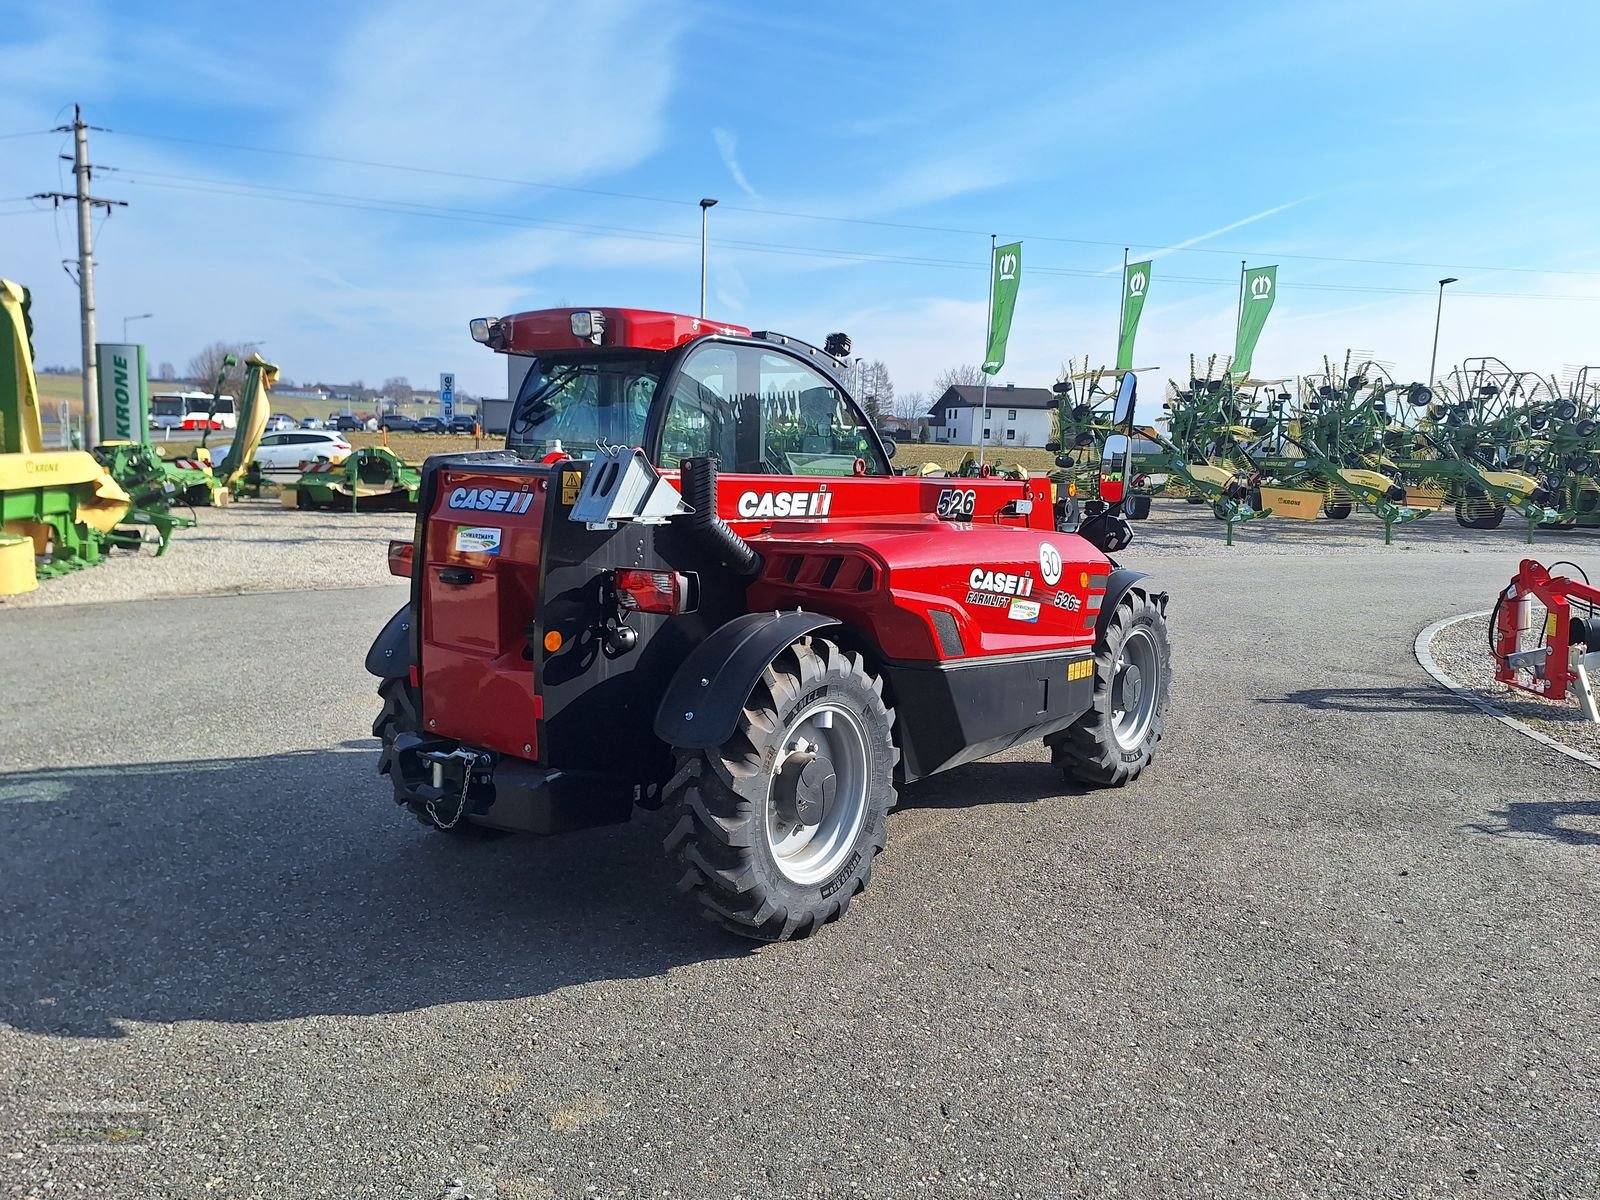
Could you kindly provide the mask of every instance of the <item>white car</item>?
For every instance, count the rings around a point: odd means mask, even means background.
[[[263,474],[299,474],[301,463],[321,460],[335,463],[342,462],[352,451],[352,445],[339,433],[328,431],[295,430],[270,433],[263,435],[254,459]],[[230,447],[229,443],[210,448],[212,462],[221,464]]]

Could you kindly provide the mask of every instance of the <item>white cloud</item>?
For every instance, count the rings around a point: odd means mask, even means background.
[[[549,0],[497,6],[490,21],[476,21],[459,9],[421,0],[392,0],[364,19],[339,46],[331,91],[317,98],[304,148],[324,154],[566,184],[631,167],[659,148],[665,133],[665,106],[675,82],[677,42],[685,24],[665,10],[638,0],[603,0],[576,6]],[[411,174],[401,177],[412,196],[479,195],[502,188],[481,182]],[[370,187],[374,174],[366,169],[357,177]]]
[[[746,195],[754,199],[760,199],[759,195],[747,178],[737,158],[737,140],[734,134],[722,127],[712,129],[712,134],[724,164],[733,180]]]

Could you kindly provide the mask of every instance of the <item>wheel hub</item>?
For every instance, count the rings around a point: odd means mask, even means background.
[[[1120,672],[1118,683],[1117,708],[1123,711],[1136,708],[1142,695],[1143,685],[1142,675],[1137,665],[1129,664]]]
[[[781,817],[789,823],[811,828],[818,826],[832,807],[837,791],[838,781],[832,762],[811,747],[792,752],[781,766],[774,784],[774,802]]]

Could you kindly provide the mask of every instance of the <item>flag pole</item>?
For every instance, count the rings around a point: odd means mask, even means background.
[[[1124,252],[1121,297],[1119,305],[1119,323],[1117,341],[1117,353],[1120,358],[1121,342],[1126,330],[1126,302],[1128,298],[1128,281],[1129,247],[1125,247]]]
[[[992,342],[994,307],[995,261],[996,254],[997,236],[991,233],[991,245],[989,283],[989,293],[987,298],[988,314],[986,328],[986,339],[983,353],[986,360]],[[990,375],[985,369],[983,374],[981,407],[977,423],[977,430],[979,434],[979,456],[978,463],[980,470],[984,464],[985,452],[984,422],[987,418],[988,407],[987,396]]]
[[[1242,320],[1246,274],[1246,260],[1241,260],[1241,266],[1236,313],[1235,354],[1237,354],[1239,333],[1242,327]],[[1229,376],[1233,376],[1235,363],[1230,362]]]

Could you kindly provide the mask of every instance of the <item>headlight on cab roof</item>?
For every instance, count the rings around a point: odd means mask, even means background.
[[[499,330],[499,321],[493,318],[482,317],[473,319],[468,323],[472,339],[481,344],[492,345]]]
[[[604,329],[604,314],[599,310],[579,310],[570,314],[570,330],[575,337],[586,339],[596,345],[600,345]]]

